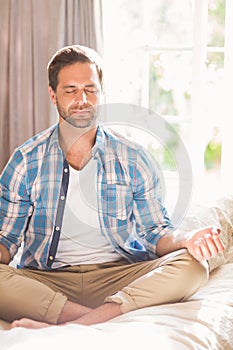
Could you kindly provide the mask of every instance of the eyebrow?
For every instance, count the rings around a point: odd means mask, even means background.
[[[67,85],[63,86],[63,89],[72,88],[79,88],[79,86],[74,84],[73,85],[71,84],[69,85]],[[92,83],[93,84],[86,84],[82,86],[86,87],[96,87],[96,84]]]

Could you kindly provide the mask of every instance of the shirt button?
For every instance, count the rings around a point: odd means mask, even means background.
[[[53,256],[49,256],[49,260],[53,260],[55,258]]]
[[[61,228],[57,226],[55,229],[57,231],[61,230],[59,229]]]
[[[65,196],[62,195],[60,198],[62,201],[65,200]]]
[[[64,172],[67,173],[68,171],[68,169],[66,168],[64,168]]]

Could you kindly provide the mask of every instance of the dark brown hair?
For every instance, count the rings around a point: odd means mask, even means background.
[[[58,83],[58,75],[61,69],[66,66],[71,65],[78,62],[85,63],[91,63],[95,64],[99,78],[102,90],[103,90],[103,72],[101,59],[97,52],[87,47],[79,45],[68,46],[64,47],[56,52],[53,56],[49,62],[47,67],[48,73],[49,84],[55,93]]]

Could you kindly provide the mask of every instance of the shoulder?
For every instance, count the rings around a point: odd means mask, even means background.
[[[110,144],[113,147],[122,147],[122,148],[137,152],[138,150],[139,152],[142,148],[142,146],[138,143],[134,141],[131,140],[122,134],[107,126],[101,126],[101,128],[104,134],[105,138],[105,142]]]
[[[57,124],[54,125],[40,132],[24,142],[22,145],[17,148],[16,147],[16,151],[19,151],[24,154],[28,154],[33,151],[37,151],[38,149],[43,148],[47,145],[50,139],[54,132],[57,128]]]
[[[2,176],[8,176],[11,174],[23,174],[28,167],[35,168],[37,163],[42,159],[50,139],[57,127],[57,124],[37,134],[26,141],[21,145],[15,149],[10,158],[4,169],[3,168]]]
[[[105,143],[111,145],[109,146],[115,149],[117,153],[121,153],[125,154],[125,152],[129,155],[134,156],[135,159],[140,162],[141,161],[149,164],[153,163],[155,166],[155,160],[152,156],[150,152],[141,144],[139,142],[133,141],[122,134],[118,132],[111,128],[102,125],[102,129],[104,133],[105,139]]]

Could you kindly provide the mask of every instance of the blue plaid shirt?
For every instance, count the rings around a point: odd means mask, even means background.
[[[23,251],[19,267],[28,267],[40,269],[51,269],[56,254],[62,223],[66,197],[69,181],[69,168],[63,152],[60,147],[58,137],[59,126],[57,124],[35,136],[16,149],[2,173],[0,180],[0,242],[8,248],[12,259],[23,241]],[[174,230],[166,211],[161,202],[158,170],[142,146],[131,142],[120,135],[103,126],[98,126],[95,145],[92,150],[93,157],[97,160],[97,178],[98,212],[101,231],[117,253],[131,262],[156,259],[156,245],[159,239],[169,231]]]

